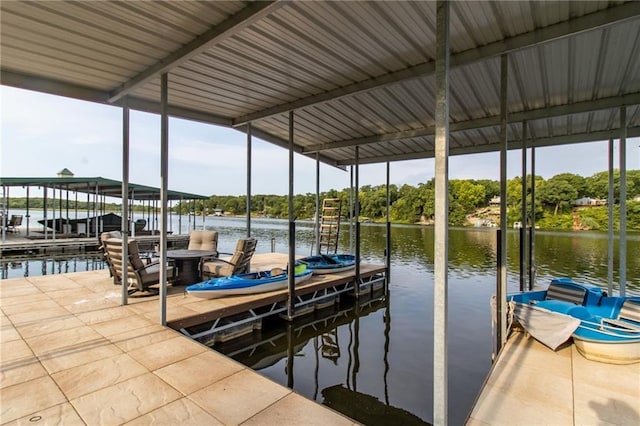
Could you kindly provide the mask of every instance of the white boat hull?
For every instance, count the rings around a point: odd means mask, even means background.
[[[583,339],[574,335],[573,340],[576,347],[580,354],[589,360],[613,364],[630,364],[640,362],[640,341],[612,343]]]

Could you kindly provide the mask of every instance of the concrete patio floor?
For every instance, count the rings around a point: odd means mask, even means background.
[[[640,425],[640,363],[621,365],[608,364],[588,360],[581,355],[573,344],[563,346],[555,352],[519,331],[511,336],[491,372],[476,402],[467,425],[633,425]]]
[[[113,285],[107,270],[0,280],[0,356],[0,424],[118,425],[122,424],[191,425],[248,425],[255,424],[300,425],[353,425],[355,421],[316,403],[171,329],[159,325],[158,298],[130,299],[130,305],[120,306],[121,287]],[[179,305],[182,295],[174,295],[175,306]]]

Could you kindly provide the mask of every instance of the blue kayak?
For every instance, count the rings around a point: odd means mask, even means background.
[[[280,268],[274,268],[270,270],[234,275],[227,277],[216,278],[203,282],[191,285],[186,288],[186,292],[196,297],[205,298],[215,298],[233,295],[241,295],[259,293],[273,291],[287,288],[288,284],[288,274]],[[297,265],[295,268],[295,285],[299,284],[311,278],[313,271],[307,269],[306,265]]]
[[[334,273],[346,271],[355,268],[355,256],[348,254],[322,254],[318,255],[306,257],[296,260],[299,262],[307,265],[307,268],[313,271],[313,273],[317,275]]]

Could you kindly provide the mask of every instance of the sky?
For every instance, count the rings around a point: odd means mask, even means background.
[[[87,102],[8,87],[0,86],[0,177],[53,177],[65,167],[79,177],[101,177],[120,180],[122,175],[122,112],[120,108]],[[169,122],[169,164],[168,189],[204,195],[242,195],[246,193],[246,134],[232,129],[179,119],[171,118]],[[160,187],[160,115],[130,111],[130,183]],[[557,174],[567,172],[587,177],[607,169],[608,144],[604,141],[575,145],[540,148],[536,149],[536,174],[547,179]],[[252,194],[288,195],[288,151],[254,137],[252,141]],[[499,180],[499,153],[487,153],[449,157],[449,179],[486,179]],[[424,183],[435,175],[433,158],[390,163],[390,183],[399,185]],[[316,171],[315,160],[296,154],[294,160],[294,193],[316,193]],[[321,163],[320,176],[320,191],[349,188],[350,173]],[[386,184],[386,164],[360,165],[360,186]],[[627,140],[627,169],[640,169],[640,138]],[[509,151],[507,177],[521,176],[521,151]],[[616,144],[615,155],[618,169],[618,149]]]

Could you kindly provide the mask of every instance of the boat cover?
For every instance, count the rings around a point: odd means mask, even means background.
[[[562,344],[568,340],[580,324],[580,320],[570,316],[540,308],[533,305],[514,303],[514,316],[526,331],[537,340],[553,350],[555,350]]]

